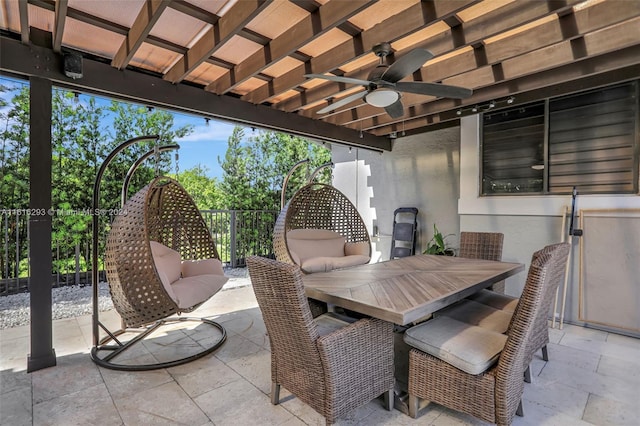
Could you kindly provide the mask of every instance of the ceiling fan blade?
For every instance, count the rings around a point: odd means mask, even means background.
[[[470,97],[473,92],[471,89],[455,86],[425,82],[399,82],[394,86],[397,91],[441,97],[452,98],[456,98],[460,99]]]
[[[397,101],[389,106],[385,107],[385,111],[389,114],[390,117],[395,118],[399,118],[403,116],[404,114],[404,108],[402,103],[400,99],[397,100]]]
[[[352,84],[364,85],[366,86],[372,83],[366,80],[362,80],[353,78],[338,76],[319,74],[305,74],[304,76],[307,78],[314,78],[323,79],[331,81]]]
[[[414,49],[390,65],[386,72],[382,74],[381,78],[386,81],[392,82],[394,83],[411,74],[415,71],[421,68],[423,64],[434,56],[431,52],[425,49]]]
[[[316,112],[318,114],[322,114],[330,112],[344,105],[346,105],[352,102],[365,96],[368,91],[364,90],[351,95],[339,100],[321,109]]]

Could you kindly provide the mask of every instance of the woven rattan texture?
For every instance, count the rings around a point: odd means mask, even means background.
[[[335,231],[344,237],[347,242],[367,242],[369,246],[369,257],[371,253],[371,243],[368,230],[356,208],[347,197],[334,187],[327,184],[311,183],[298,190],[280,213],[275,225],[273,239],[275,256],[278,260],[285,263],[294,264],[293,260],[288,248],[286,238],[287,232],[296,229],[321,229]]]
[[[502,257],[504,235],[502,233],[486,232],[460,232],[460,246],[458,256],[466,258],[501,261]],[[505,285],[505,281],[501,281],[492,285],[491,289],[500,293],[504,293]]]
[[[270,341],[271,352],[272,382],[284,387],[323,416],[330,423],[393,388],[394,382],[393,343],[393,325],[378,319],[363,319],[324,336],[319,336],[305,296],[300,267],[253,256],[246,259],[254,291],[264,319]]]
[[[470,414],[483,420],[501,425],[507,425],[511,423],[520,402],[524,386],[523,375],[527,364],[528,348],[527,343],[533,334],[536,323],[540,317],[546,318],[547,312],[543,308],[543,300],[546,294],[554,286],[555,270],[566,263],[567,246],[556,245],[544,249],[536,253],[529,269],[526,283],[508,331],[508,337],[498,362],[485,373],[478,375],[471,375],[455,368],[443,361],[415,349],[410,350],[409,381],[409,394]]]
[[[115,218],[107,238],[105,258],[107,277],[114,306],[127,326],[134,327],[146,324],[179,312],[177,304],[167,294],[157,273],[151,252],[150,240],[157,241],[179,252],[182,259],[197,259],[219,258],[215,244],[205,223],[191,197],[175,180],[165,177],[158,177],[129,199],[123,209],[126,213]],[[194,310],[195,306],[183,311]]]

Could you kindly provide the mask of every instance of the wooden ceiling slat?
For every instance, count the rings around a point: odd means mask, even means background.
[[[226,12],[210,30],[206,32],[182,58],[164,75],[163,79],[174,83],[178,83],[184,79],[186,75],[192,71],[209,57],[227,41],[243,30],[244,26],[254,18],[270,4],[264,0],[246,0],[237,2]]]
[[[489,61],[486,65],[490,65],[506,61],[511,65],[506,68],[506,72],[516,72],[519,63],[523,63],[522,67],[525,71],[531,67],[531,63],[549,64],[550,59],[545,56],[549,53],[542,48],[575,38],[575,31],[562,30],[560,21],[554,20],[545,21],[542,25],[529,27],[526,31],[517,33],[510,37],[500,39],[484,46]],[[494,82],[491,68],[483,67],[478,68],[474,62],[473,53],[462,54],[423,67],[420,71],[424,80],[438,81],[443,80],[448,83],[456,85],[470,85],[474,81],[468,72],[476,72],[476,84],[481,85],[480,81],[489,82]],[[616,24],[624,19],[628,20],[640,16],[640,3],[626,2],[615,10],[608,5],[600,4],[591,9],[582,9],[573,14],[564,16],[561,20],[570,20],[580,27],[580,33],[587,34]],[[337,124],[350,124],[353,119],[350,113],[345,112],[327,117],[327,121]],[[423,96],[407,94],[403,98],[406,108],[425,101]],[[368,106],[359,109],[357,114],[363,114],[362,119],[374,114],[376,108]],[[610,40],[633,37],[633,23],[631,23],[631,31],[627,34],[621,33],[613,35]],[[533,59],[525,62],[522,55],[533,51],[539,51],[537,59]],[[456,80],[446,80],[452,70],[465,71]],[[565,49],[572,61],[575,55]],[[323,107],[322,103],[315,110]],[[599,17],[594,19],[594,13]]]
[[[126,37],[113,59],[111,65],[116,68],[121,69],[125,68],[136,52],[145,40],[151,30],[169,4],[171,0],[152,0],[146,2],[140,11]]]
[[[278,93],[296,87],[306,81],[304,74],[309,73],[323,73],[337,68],[343,64],[368,54],[373,44],[383,41],[392,42],[408,34],[432,24],[445,17],[476,3],[478,0],[472,0],[461,2],[453,2],[438,0],[433,2],[417,4],[402,12],[389,18],[350,40],[311,60],[307,63],[295,68],[288,73],[273,80],[272,90],[263,87],[243,97],[243,99],[255,103],[261,103]],[[290,111],[294,109],[287,106],[286,101],[275,106]],[[298,97],[297,108],[303,105]]]
[[[216,24],[220,18],[219,16],[208,11],[200,8],[194,5],[183,0],[173,0],[169,5],[169,7],[175,10],[195,18],[212,25]]]
[[[268,67],[270,63],[275,62],[294,52],[310,40],[326,32],[342,23],[377,0],[353,0],[348,2],[330,2],[317,9],[280,36],[270,42],[257,52],[218,79],[207,86],[205,90],[220,94],[224,94],[230,91],[257,73]]]
[[[464,35],[465,45],[456,45],[451,31],[440,33],[424,41],[421,45],[429,50],[437,56],[458,48],[475,44],[490,36],[509,30],[516,26],[515,22],[531,22],[559,11],[564,10],[581,1],[582,0],[570,0],[559,2],[515,2],[472,20],[459,26]],[[335,83],[328,83],[305,94],[307,102],[312,102],[329,96],[333,93],[337,92]],[[296,111],[301,105],[301,98],[298,96],[287,100],[276,107],[288,111]],[[366,80],[369,70],[365,69],[350,73],[345,76]],[[422,75],[422,81],[433,81],[428,76]],[[306,115],[316,113],[314,111],[305,110]],[[557,9],[550,8],[553,5],[557,5]],[[396,51],[396,59],[401,56]],[[490,31],[483,32],[488,27]],[[321,104],[317,109],[323,108]],[[402,54],[410,50],[406,49]],[[450,71],[455,72],[455,68]],[[498,14],[497,18],[494,14]]]
[[[516,97],[516,104],[525,104],[533,101],[575,92],[593,87],[598,87],[620,81],[626,81],[640,77],[640,47],[636,45],[625,49],[612,52],[601,58],[590,58],[582,62],[569,64],[559,68],[528,76],[484,88],[477,92],[479,99],[486,101],[503,97],[511,93],[511,86],[516,85],[524,91]],[[430,111],[413,118],[401,122],[379,125],[365,129],[379,136],[402,131],[403,127],[407,134],[421,133],[434,123],[459,120],[455,112],[455,107],[450,99],[439,99],[438,101],[425,105]],[[599,70],[593,75],[590,68],[594,66]]]
[[[471,77],[483,82],[485,87],[477,90],[471,98],[467,99],[461,104],[452,99],[442,99],[426,104],[416,104],[413,109],[414,117],[406,117],[409,119],[470,105],[478,104],[497,98],[515,94],[519,104],[522,100],[518,97],[518,92],[540,89],[555,82],[559,83],[584,77],[589,74],[594,74],[626,67],[640,63],[640,56],[634,58],[633,53],[640,52],[640,45],[629,43],[629,47],[616,50],[607,48],[607,39],[614,35],[609,31],[601,31],[586,37],[587,50],[596,51],[600,50],[602,56],[587,56],[573,60],[565,59],[562,64],[553,69],[546,66],[546,62],[534,64],[529,61],[529,70],[517,65],[516,57],[511,64],[503,67],[506,75],[512,75],[512,77],[499,82],[489,81],[493,76],[490,70],[490,66],[470,72]],[[546,52],[548,60],[560,63],[560,58],[572,41],[565,41],[555,45],[538,50]],[[630,42],[633,37],[640,38],[640,18],[635,18],[618,27],[619,34],[628,33]],[[387,116],[383,116],[375,123],[366,120],[350,125],[354,128],[370,128],[374,126],[391,125],[395,120]],[[520,71],[520,75],[515,75],[516,70]],[[513,64],[514,70],[508,66]]]
[[[68,5],[68,0],[58,0],[55,5],[55,12],[53,36],[53,49],[56,53],[61,51],[62,40],[64,31],[66,16]]]

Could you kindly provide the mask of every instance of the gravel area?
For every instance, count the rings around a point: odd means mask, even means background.
[[[52,289],[53,313],[53,319],[60,319],[92,314],[92,286],[65,286]],[[0,330],[26,325],[30,323],[29,292],[6,296],[0,296]],[[250,284],[246,268],[226,269],[224,274],[230,277],[223,290],[245,286]],[[111,300],[107,283],[99,283],[98,289],[98,303],[100,312],[113,309],[113,305]]]

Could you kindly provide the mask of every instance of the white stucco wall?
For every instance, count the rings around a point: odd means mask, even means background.
[[[380,236],[373,239],[375,253],[374,260],[387,260],[389,256],[394,210],[399,207],[415,207],[419,208],[418,223],[418,239],[417,250],[422,251],[431,237],[434,221],[443,234],[455,234],[447,239],[453,247],[457,247],[459,224],[457,209],[459,194],[459,144],[460,131],[458,127],[397,139],[394,143],[392,151],[381,154],[361,149],[352,149],[350,153],[347,148],[334,146],[332,150],[333,161],[336,165],[334,171],[334,185],[349,197],[357,206],[370,231],[376,226]]]

